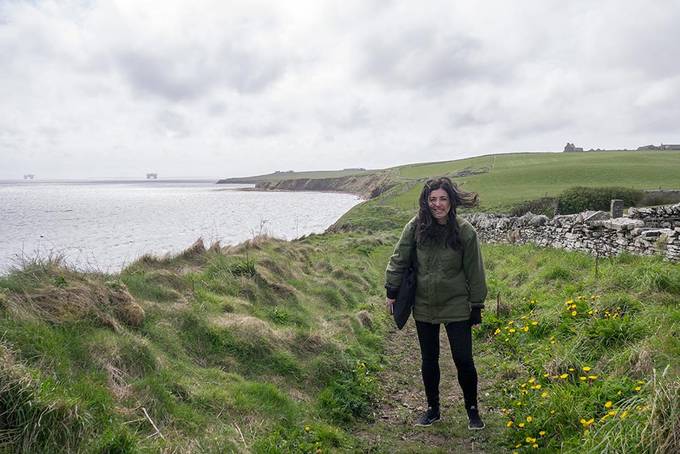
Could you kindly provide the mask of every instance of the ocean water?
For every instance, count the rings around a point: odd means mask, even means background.
[[[322,232],[362,199],[349,194],[308,192],[264,192],[248,190],[248,185],[217,185],[214,180],[146,180],[140,181],[121,180],[117,181],[0,181],[0,274],[6,273],[26,259],[62,255],[68,263],[81,269],[116,272],[143,254],[149,253],[161,256],[181,252],[201,236],[207,246],[214,241],[220,241],[222,245],[238,243],[262,233],[285,239],[293,239],[306,234]]]

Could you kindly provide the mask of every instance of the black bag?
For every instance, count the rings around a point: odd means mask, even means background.
[[[403,274],[401,283],[395,303],[393,305],[393,316],[398,329],[402,329],[410,316],[415,303],[416,287],[416,277],[417,273],[416,260],[415,256],[416,252],[414,247],[411,254],[411,262]]]

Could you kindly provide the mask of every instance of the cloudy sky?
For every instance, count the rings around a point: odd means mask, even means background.
[[[383,0],[236,1],[226,0],[0,0],[0,178],[16,178],[28,172],[45,178],[136,177],[155,170],[162,176],[241,176],[283,170],[333,169],[351,167],[379,168],[401,164],[518,151],[560,151],[567,141],[586,148],[631,148],[652,143],[680,143],[680,2],[676,0],[533,1]]]

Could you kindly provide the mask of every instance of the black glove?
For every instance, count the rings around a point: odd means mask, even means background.
[[[471,310],[470,317],[469,321],[471,326],[478,325],[476,324],[481,324],[482,320],[481,312],[481,308],[474,308],[472,309]]]

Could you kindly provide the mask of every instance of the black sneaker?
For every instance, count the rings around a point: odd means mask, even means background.
[[[478,410],[476,406],[473,406],[466,410],[468,415],[469,420],[468,429],[473,430],[479,430],[484,429],[485,425],[480,416]]]
[[[440,413],[439,409],[433,409],[432,407],[428,407],[428,409],[418,420],[415,425],[424,427],[429,426],[436,422],[440,420]]]

